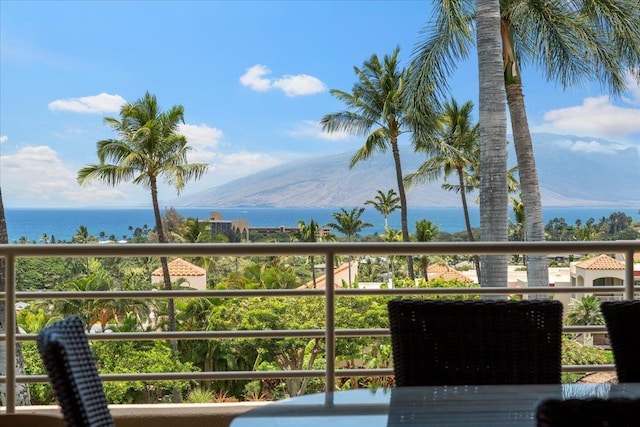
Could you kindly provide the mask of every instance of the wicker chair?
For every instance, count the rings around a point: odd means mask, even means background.
[[[635,427],[640,426],[640,399],[634,398],[613,398],[609,399],[597,398],[589,399],[569,399],[565,400],[553,399],[544,400],[536,407],[536,427]]]
[[[601,309],[604,318],[614,358],[618,382],[640,382],[640,365],[638,361],[637,343],[640,342],[640,330],[637,325],[640,321],[640,300],[622,301],[602,302]]]
[[[558,301],[535,300],[529,301],[497,301],[395,299],[388,303],[393,358],[396,386],[511,384],[559,384],[561,379],[562,304]]]
[[[38,348],[48,374],[56,399],[61,407],[64,421],[66,427],[114,427],[115,424],[108,408],[108,404],[96,366],[94,357],[89,347],[84,326],[79,317],[73,316],[57,322],[42,330],[37,337]]]

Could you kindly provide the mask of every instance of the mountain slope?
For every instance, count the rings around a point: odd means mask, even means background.
[[[392,155],[378,155],[349,169],[349,163],[353,152],[339,154],[313,158],[277,166],[195,194],[185,195],[169,203],[175,206],[249,207],[329,207],[362,205],[365,201],[374,197],[378,189],[385,191],[396,186]],[[640,206],[640,148],[620,149],[620,144],[593,138],[583,138],[550,134],[532,134],[544,206]],[[460,206],[460,195],[442,190],[441,181],[428,183],[408,190],[407,198],[410,206]],[[400,147],[404,174],[415,171],[424,160],[423,156],[412,153],[409,147]],[[515,164],[515,157],[510,143],[509,164]],[[478,194],[473,192],[469,197],[469,202],[473,203]],[[452,176],[448,179],[455,183],[456,177]]]

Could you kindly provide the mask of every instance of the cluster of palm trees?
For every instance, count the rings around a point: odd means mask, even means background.
[[[343,111],[325,115],[321,122],[324,130],[330,132],[346,131],[365,138],[364,144],[353,156],[351,166],[378,153],[391,152],[394,159],[404,241],[408,241],[407,206],[399,145],[400,135],[409,134],[415,152],[424,153],[428,158],[419,170],[408,176],[409,182],[429,180],[454,169],[460,178],[457,187],[463,196],[471,181],[465,181],[463,169],[474,171],[479,178],[481,234],[483,240],[506,241],[508,237],[508,187],[506,160],[506,101],[508,105],[518,165],[527,240],[540,241],[545,239],[539,186],[522,87],[522,64],[532,64],[542,69],[547,79],[559,83],[563,88],[589,81],[599,82],[617,96],[625,89],[628,78],[640,81],[640,10],[636,0],[573,2],[537,2],[485,0],[457,2],[434,2],[432,20],[426,25],[409,67],[399,68],[398,49],[381,59],[373,54],[361,67],[353,67],[358,80],[350,93],[339,90],[330,91],[348,107]],[[478,52],[479,74],[479,126],[473,126],[464,120],[472,107],[468,102],[459,109],[455,101],[443,102],[448,96],[448,79],[458,62],[468,57],[475,43]],[[506,257],[485,257],[481,285],[486,286],[506,285]],[[528,259],[528,282],[533,285],[548,285],[547,257],[534,255]],[[474,164],[470,159],[474,157],[480,161]]]

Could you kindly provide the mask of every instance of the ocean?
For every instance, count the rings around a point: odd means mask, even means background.
[[[133,229],[147,225],[151,230],[155,224],[152,208],[116,208],[112,209],[72,208],[5,208],[5,215],[7,223],[9,243],[17,242],[24,236],[27,241],[39,243],[44,233],[50,238],[55,237],[56,241],[64,240],[69,241],[81,225],[87,227],[89,233],[99,237],[102,231],[107,237],[113,235],[118,239],[131,237]],[[296,226],[299,220],[308,222],[313,219],[321,225],[334,221],[332,214],[340,208],[227,208],[223,209],[207,208],[175,208],[184,217],[195,217],[206,220],[212,210],[222,213],[224,219],[231,220],[241,218],[247,220],[250,226]],[[410,230],[415,228],[415,222],[421,219],[433,221],[443,232],[457,232],[465,229],[463,211],[459,207],[435,208],[409,208],[408,215]],[[568,224],[574,224],[577,219],[585,221],[592,217],[597,221],[604,216],[608,217],[612,212],[623,212],[636,220],[640,220],[637,208],[620,208],[604,207],[584,208],[548,207],[543,210],[545,223],[554,218],[564,218]],[[384,222],[382,217],[373,207],[366,207],[362,219],[375,225],[363,230],[363,234],[384,233]],[[400,229],[400,215],[397,210],[389,216],[389,227]],[[473,207],[470,212],[472,226],[479,227],[479,208]]]

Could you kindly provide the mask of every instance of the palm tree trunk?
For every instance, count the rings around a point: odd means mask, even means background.
[[[29,394],[28,384],[24,383],[17,383],[15,386],[15,402],[16,406],[27,406],[31,405],[30,392]],[[0,188],[0,244],[8,244],[8,234],[2,199],[2,194]],[[15,375],[25,375],[24,365],[24,361],[21,344],[16,343],[15,354]],[[0,257],[0,292],[5,292],[6,270],[6,261],[4,257]],[[4,299],[0,303],[0,333],[6,333],[6,305]],[[6,344],[0,345],[0,375],[5,376],[7,363],[6,356]],[[0,403],[6,406],[6,386],[4,383],[0,390]]]
[[[157,194],[157,182],[154,176],[151,179],[151,187],[152,201],[159,243],[163,244],[167,242],[164,232]],[[167,303],[169,330],[170,332],[176,331],[175,307],[173,298],[168,298]],[[170,274],[168,267],[168,262],[166,257],[162,257],[160,258],[163,275],[164,286],[165,290],[171,291],[172,289]],[[170,343],[173,355],[176,359],[178,356],[178,345],[176,340],[171,340]],[[172,399],[174,403],[178,403],[180,400],[179,388],[173,387]]]
[[[309,258],[310,258],[311,269],[312,275],[313,287],[315,290],[316,286],[316,277],[314,257],[312,254]]]
[[[478,0],[476,7],[476,31],[479,71],[479,113],[481,148],[480,222],[483,241],[508,241],[508,207],[506,133],[506,114],[500,26],[500,5],[498,0]],[[507,256],[503,255],[481,256],[481,286],[507,286]]]
[[[473,234],[471,226],[466,195],[466,190],[462,168],[457,168],[461,198],[462,203],[463,207],[464,216],[468,239],[471,243],[475,240]],[[481,279],[480,260],[477,254],[473,256],[473,257],[478,283],[481,283]]]
[[[405,191],[403,177],[399,150],[397,142],[397,138],[394,138],[391,143],[395,166],[398,189],[398,194],[400,199],[401,223],[403,242],[408,242],[410,241],[408,229],[407,208],[406,194]],[[411,280],[415,280],[415,276],[413,266],[413,258],[411,254],[406,257],[407,263],[408,273]]]
[[[514,143],[518,166],[525,219],[525,241],[545,241],[543,216],[538,178],[531,136],[529,129],[521,83],[511,83],[506,85],[506,90],[514,139]],[[547,257],[543,255],[529,255],[524,259],[527,266],[527,276],[528,286],[549,286]]]
[[[157,194],[157,182],[155,178],[151,178],[151,191],[154,214],[159,243],[163,244],[167,242],[164,232]],[[170,291],[172,287],[170,275],[168,267],[168,262],[166,257],[161,257],[160,260],[163,273],[164,289]],[[174,300],[169,297],[167,308],[168,306],[169,330],[172,331],[176,331],[176,326],[175,313]]]

